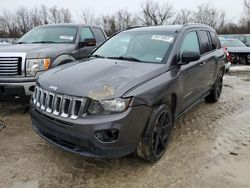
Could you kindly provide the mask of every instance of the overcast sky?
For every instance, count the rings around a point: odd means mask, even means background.
[[[81,11],[81,9],[89,9],[94,11],[96,16],[104,14],[111,13],[115,12],[116,10],[123,9],[127,8],[128,11],[135,12],[139,11],[142,0],[0,0],[0,11],[5,8],[11,10],[16,9],[21,6],[24,6],[30,8],[43,4],[49,6],[53,6],[55,5],[59,7],[69,8],[73,16],[74,20],[78,21],[77,18]],[[177,10],[186,8],[187,9],[195,9],[198,4],[210,2],[210,4],[219,9],[226,11],[228,17],[230,21],[237,22],[241,16],[243,12],[243,0],[172,0],[168,0],[173,6]],[[162,2],[162,0],[157,1]]]

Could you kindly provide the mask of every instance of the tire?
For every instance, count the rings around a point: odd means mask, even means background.
[[[155,162],[157,161],[163,156],[168,145],[172,127],[173,127],[173,115],[172,111],[168,106],[164,105],[160,105],[160,106],[154,108],[150,116],[148,121],[144,132],[138,144],[136,152],[136,155],[141,158],[147,161],[151,162]]]
[[[215,84],[214,84],[210,93],[205,99],[206,102],[214,103],[218,101],[221,95],[222,90],[223,86],[223,75],[224,74],[220,73],[216,80]]]

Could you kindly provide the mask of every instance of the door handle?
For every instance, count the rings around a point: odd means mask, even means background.
[[[203,66],[207,63],[204,61],[200,63],[200,66]]]

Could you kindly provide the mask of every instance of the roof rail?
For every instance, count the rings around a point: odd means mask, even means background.
[[[133,27],[129,27],[124,30],[136,29],[135,28],[147,27],[145,26],[131,26]]]

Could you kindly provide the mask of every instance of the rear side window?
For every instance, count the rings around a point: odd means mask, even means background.
[[[213,49],[217,49],[219,45],[217,36],[216,35],[214,32],[210,32],[211,39],[212,43],[212,47]]]
[[[80,35],[81,41],[84,41],[85,39],[94,38],[94,36],[91,30],[89,29],[91,28],[85,27],[83,28],[81,28],[80,31]]]
[[[200,50],[198,38],[196,31],[191,31],[193,32],[189,32],[185,37],[181,46],[180,52],[182,56],[182,54],[185,50],[186,51],[192,51],[200,53]]]
[[[105,41],[105,37],[101,29],[99,28],[92,28],[93,31],[96,38],[97,43],[101,43]]]
[[[201,46],[201,54],[203,54],[207,53],[212,50],[212,46],[210,41],[209,38],[207,31],[199,31]]]

